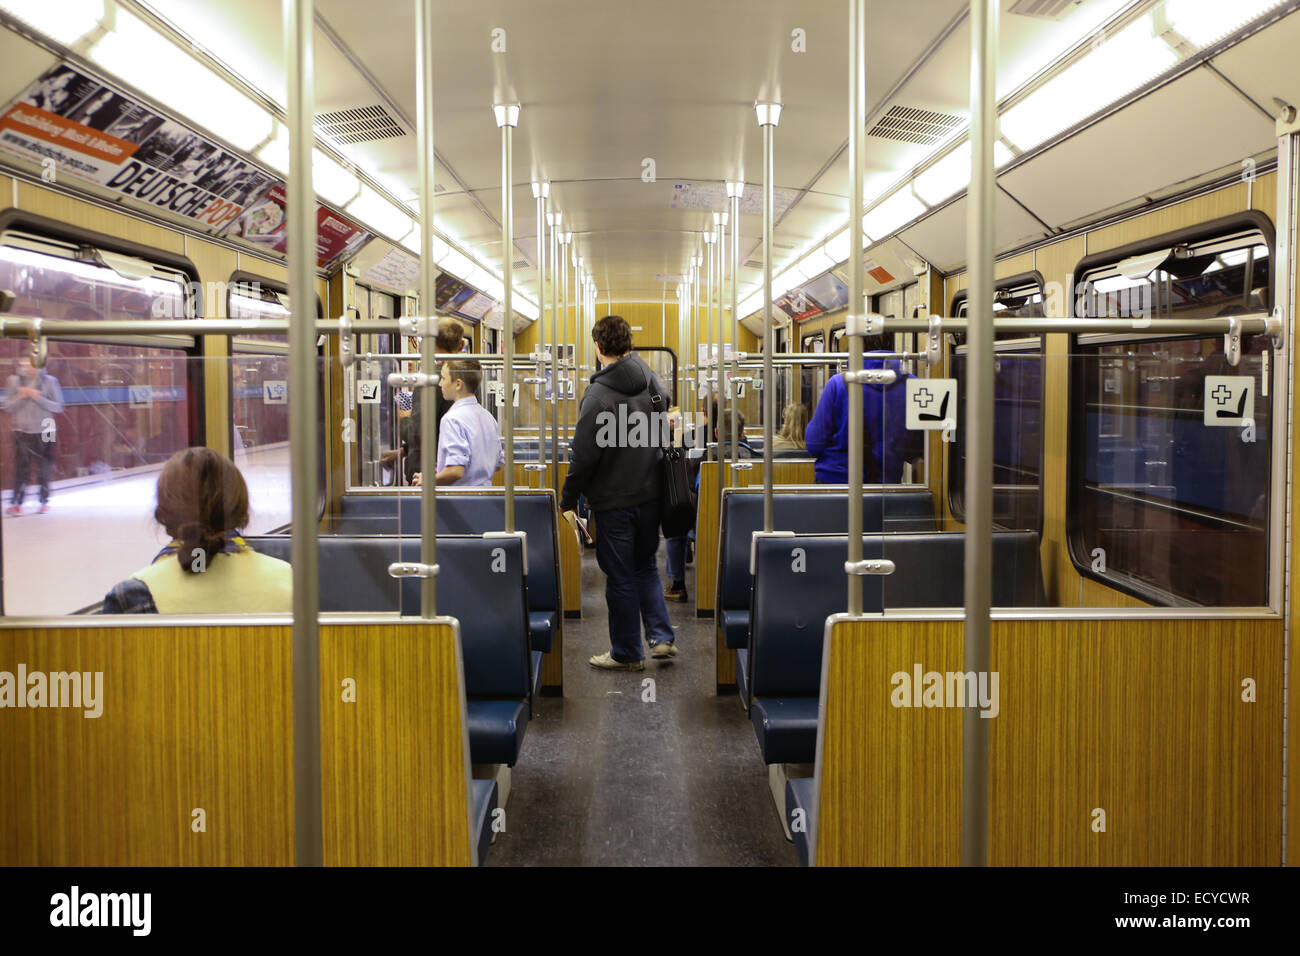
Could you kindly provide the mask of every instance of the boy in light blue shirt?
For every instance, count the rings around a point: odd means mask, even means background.
[[[496,419],[478,403],[475,395],[481,379],[481,368],[476,359],[455,359],[442,363],[440,385],[444,399],[454,402],[443,416],[439,426],[436,481],[437,485],[474,486],[490,486],[494,475],[504,462],[504,452]],[[414,483],[419,484],[422,476],[417,475]]]

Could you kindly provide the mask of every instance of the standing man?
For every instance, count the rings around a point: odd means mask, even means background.
[[[6,513],[11,516],[20,515],[26,486],[33,464],[39,468],[41,514],[49,512],[50,483],[54,438],[54,424],[51,416],[62,412],[64,407],[63,395],[58,380],[42,370],[36,370],[25,354],[19,363],[18,374],[8,377],[3,408],[13,416],[16,473],[14,490]]]
[[[440,394],[452,404],[439,425],[436,485],[490,487],[494,473],[504,464],[504,452],[497,420],[478,403],[476,394],[481,378],[481,365],[476,359],[455,359],[441,363]],[[417,472],[414,484],[421,485],[421,475]]]
[[[404,459],[403,470],[407,484],[413,484],[415,475],[421,467],[421,416],[420,403],[417,395],[414,400],[411,415],[403,419],[400,428],[401,448],[385,453],[380,459],[389,464],[393,458],[400,457]],[[453,355],[461,352],[465,328],[456,320],[450,317],[444,317],[439,320],[435,340],[435,353],[441,355]],[[436,395],[437,403],[437,425],[440,429],[443,417],[452,405],[439,388]]]
[[[601,369],[593,375],[581,401],[568,474],[561,495],[561,510],[572,513],[580,494],[585,494],[597,519],[596,541],[598,565],[605,574],[611,652],[591,657],[588,662],[599,669],[644,670],[641,622],[654,659],[673,658],[677,652],[657,568],[662,477],[661,422],[667,417],[668,395],[649,367],[633,352],[630,325],[621,316],[607,315],[596,322],[591,333]]]

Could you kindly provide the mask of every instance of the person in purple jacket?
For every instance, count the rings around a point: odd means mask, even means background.
[[[880,353],[867,353],[864,364],[865,369],[892,369],[896,374],[895,381],[888,385],[865,385],[863,389],[865,434],[871,454],[866,456],[863,465],[863,479],[869,483],[901,484],[904,463],[922,455],[922,433],[906,429],[906,379],[912,376],[903,371],[900,360],[868,357]],[[837,374],[827,384],[805,433],[807,451],[816,459],[814,468],[817,483],[844,484],[848,482],[848,401],[847,386],[842,376]]]

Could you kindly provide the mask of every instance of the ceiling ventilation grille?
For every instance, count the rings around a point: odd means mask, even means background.
[[[1011,14],[1047,20],[1061,20],[1068,10],[1080,4],[1083,0],[1019,0],[1008,10]]]
[[[533,268],[533,264],[526,259],[523,259],[513,262],[513,268],[518,269],[522,269]]]
[[[755,269],[763,269],[763,261],[755,259],[750,259],[744,263],[744,268]]]
[[[879,123],[868,131],[869,135],[922,145],[933,145],[947,138],[966,122],[961,116],[940,113],[925,109],[897,106],[891,107]]]
[[[315,127],[320,133],[341,144],[356,144],[406,135],[406,131],[379,105],[356,108],[318,114],[315,119]]]

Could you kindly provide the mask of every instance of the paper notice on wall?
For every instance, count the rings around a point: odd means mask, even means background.
[[[883,285],[894,281],[895,277],[883,267],[867,256],[864,265],[865,269],[868,275],[872,277],[876,282]]]
[[[419,260],[400,249],[394,248],[388,251],[377,263],[360,276],[360,280],[367,285],[384,287],[402,293],[415,286],[419,278],[420,270]]]

